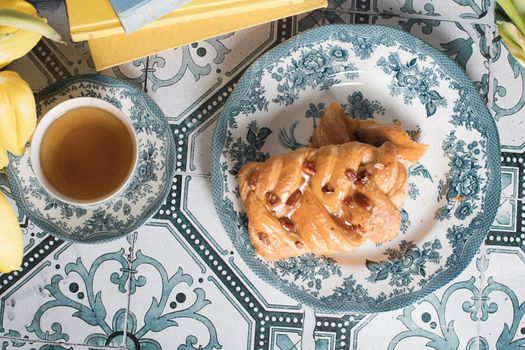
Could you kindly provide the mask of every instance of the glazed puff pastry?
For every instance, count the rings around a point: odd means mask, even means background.
[[[371,119],[363,120],[354,119],[347,116],[339,104],[333,103],[329,107],[324,113],[319,126],[313,132],[311,143],[311,147],[321,147],[319,146],[342,144],[351,141],[356,141],[378,146],[387,140],[396,146],[399,157],[410,164],[417,162],[425,153],[427,149],[427,145],[421,144],[413,141],[405,131],[401,127],[399,121],[392,124],[381,124]]]
[[[400,208],[406,196],[408,173],[407,167],[415,157],[409,161],[402,157],[394,140],[388,139],[389,133],[384,134],[380,145],[376,146],[361,142],[346,140],[342,144],[322,145],[334,141],[328,132],[321,138],[316,137],[314,132],[312,145],[321,148],[304,148],[285,154],[272,157],[262,163],[247,163],[238,174],[241,198],[244,203],[249,221],[248,226],[249,238],[256,251],[262,258],[271,261],[297,256],[310,252],[319,255],[329,255],[349,251],[359,246],[369,239],[377,243],[387,242],[397,236],[400,226]],[[328,131],[323,124],[324,116],[318,130]]]

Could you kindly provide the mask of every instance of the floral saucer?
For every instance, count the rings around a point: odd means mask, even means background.
[[[429,294],[458,276],[470,262],[479,248],[495,216],[500,196],[500,149],[497,128],[487,108],[473,85],[459,66],[437,50],[407,33],[387,27],[368,25],[334,25],[316,28],[293,38],[259,58],[246,72],[227,102],[215,130],[212,145],[212,183],[215,207],[230,238],[244,261],[259,277],[297,300],[322,312],[381,312],[404,307]],[[264,161],[270,156],[308,145],[313,131],[327,106],[334,101],[339,102],[349,115],[361,119],[373,118],[384,123],[399,120],[410,135],[429,146],[428,152],[420,162],[411,167],[408,197],[402,211],[402,225],[398,237],[392,241],[378,246],[368,242],[354,251],[334,256],[314,256],[310,254],[272,263],[260,259],[255,253],[247,235],[247,217],[239,195],[237,173],[247,161]]]
[[[38,226],[46,232],[66,240],[88,243],[100,242],[114,239],[127,234],[138,228],[157,211],[166,197],[170,188],[174,170],[175,148],[171,130],[161,110],[150,98],[134,86],[122,81],[102,75],[85,75],[58,82],[42,90],[36,97],[38,115],[41,116],[57,104],[71,98],[84,96],[95,97],[111,103],[123,111],[132,120],[139,144],[139,158],[136,170],[132,180],[126,189],[119,195],[111,200],[93,206],[76,206],[64,203],[51,196],[39,183],[32,169],[30,159],[31,150],[30,145],[22,156],[18,157],[11,156],[8,177],[11,191],[20,209]]]

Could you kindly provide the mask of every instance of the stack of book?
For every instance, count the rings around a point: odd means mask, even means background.
[[[83,41],[87,39],[96,68],[100,70],[169,49],[212,37],[327,6],[327,0],[193,0],[180,8],[154,21],[131,33],[126,32],[113,8],[108,0],[90,0],[88,5],[85,0],[66,0],[72,41]]]

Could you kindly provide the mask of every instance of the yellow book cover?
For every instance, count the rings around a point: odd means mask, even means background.
[[[327,6],[327,0],[306,0],[298,4],[292,5],[288,4],[275,8],[260,10],[255,12],[251,11],[236,15],[234,21],[230,14],[208,18],[196,19],[188,22],[172,24],[167,26],[140,30],[134,33],[117,35],[89,40],[88,44],[97,70],[101,70],[142,57],[194,42],[264,23]]]
[[[71,36],[73,41],[80,41],[93,39],[122,34],[126,33],[111,5],[108,0],[66,0]],[[236,15],[234,14],[299,4],[305,0],[193,0],[188,4],[153,22],[143,27],[141,30],[156,28],[168,25],[196,20],[200,19],[226,15]]]

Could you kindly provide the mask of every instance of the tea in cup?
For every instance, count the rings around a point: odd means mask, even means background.
[[[33,137],[31,151],[31,161],[36,177],[47,191],[61,201],[75,205],[94,205],[115,197],[129,184],[135,170],[138,158],[138,144],[137,137],[130,119],[119,109],[106,101],[89,97],[82,97],[69,100],[59,104],[47,112],[38,124]]]

